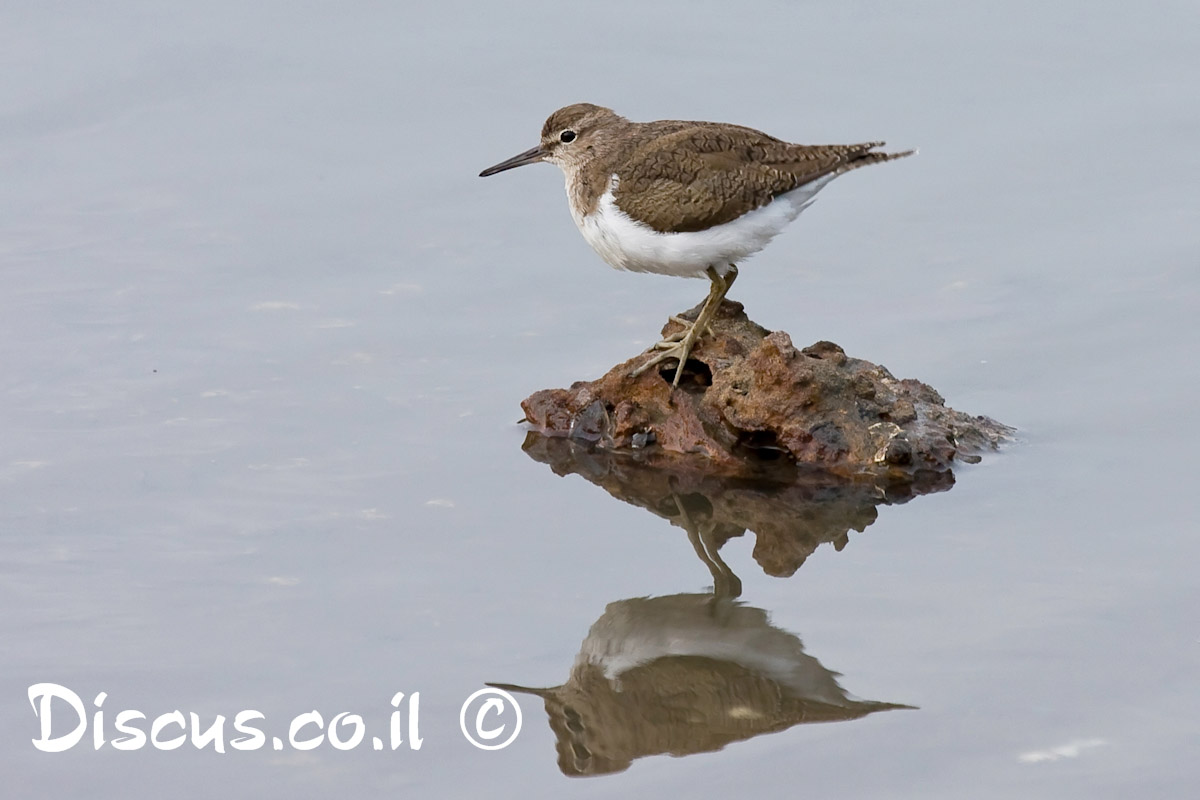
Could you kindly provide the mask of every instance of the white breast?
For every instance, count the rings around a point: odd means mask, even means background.
[[[689,277],[703,277],[709,265],[724,274],[728,268],[762,249],[809,205],[815,196],[835,175],[825,176],[778,197],[768,204],[731,221],[702,231],[677,233],[661,233],[627,215],[617,207],[612,193],[619,179],[614,174],[610,189],[601,197],[595,211],[585,216],[572,209],[576,224],[589,244],[607,263],[619,269]]]

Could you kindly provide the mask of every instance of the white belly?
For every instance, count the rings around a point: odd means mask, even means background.
[[[763,248],[810,204],[817,192],[836,176],[829,175],[777,197],[770,203],[729,222],[701,231],[677,233],[661,233],[627,215],[616,206],[611,188],[601,197],[596,210],[588,215],[572,214],[585,239],[607,263],[618,269],[690,277],[704,277],[706,269],[711,266],[723,275],[730,265],[735,265]]]

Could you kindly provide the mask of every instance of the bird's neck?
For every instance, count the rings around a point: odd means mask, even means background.
[[[623,120],[591,142],[584,157],[570,162],[560,164],[565,176],[566,190],[573,215],[578,219],[594,213],[602,196],[612,188],[613,177],[619,166],[627,161],[631,155],[645,139],[639,135],[642,126]]]
[[[613,180],[613,169],[603,164],[594,164],[589,168],[564,169],[566,192],[573,217],[578,221],[596,211],[601,197],[611,188]]]

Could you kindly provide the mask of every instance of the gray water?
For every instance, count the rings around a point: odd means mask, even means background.
[[[480,4],[52,3],[7,4],[0,12],[0,527],[0,767],[12,797],[541,796],[1192,797],[1200,780],[1200,611],[1194,514],[1200,241],[1200,13],[1194,3],[726,3]],[[821,339],[936,387],[954,407],[1017,426],[1019,442],[957,473],[954,488],[883,505],[818,492],[790,507],[822,523],[791,577],[766,573],[761,533],[731,537],[718,552],[728,573],[696,557],[717,545],[660,508],[648,508],[526,454],[519,402],[533,391],[596,376],[653,341],[666,317],[703,297],[702,282],[612,272],[587,247],[568,218],[558,170],[538,165],[480,181],[478,170],[531,146],[550,111],[578,100],[606,104],[632,119],[693,118],[740,122],[797,142],[887,141],[921,155],[842,178],[766,251],[745,265],[733,294],[757,321],[804,344]],[[570,716],[526,693],[520,736],[502,751],[476,750],[459,732],[459,706],[488,682],[574,691],[588,681],[599,691]],[[227,716],[226,748],[114,749],[116,714]],[[43,753],[28,688],[42,682],[70,688],[92,715],[103,691],[103,742]],[[809,716],[767,721],[749,700],[736,708],[746,730],[709,738],[697,696],[756,674]],[[287,721],[311,710],[362,714],[368,739],[354,750],[291,748]],[[397,692],[418,693],[421,748],[376,749]],[[285,745],[238,752],[228,745],[234,715],[251,708]],[[674,671],[617,675],[637,648],[678,655]],[[638,711],[663,723],[660,740],[634,743]],[[569,749],[587,735],[627,758]],[[604,650],[609,675],[573,666]],[[54,736],[76,719],[56,700]]]

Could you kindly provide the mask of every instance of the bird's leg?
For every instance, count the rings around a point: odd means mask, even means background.
[[[672,498],[680,516],[682,526],[688,534],[689,539],[696,553],[710,571],[714,582],[714,595],[718,598],[735,598],[741,595],[742,589],[741,581],[719,555],[719,548],[715,540],[715,524],[711,519],[706,522],[698,522],[689,515],[681,498],[672,492]]]
[[[665,336],[645,351],[647,354],[662,350],[672,349],[679,342],[688,335],[695,323],[691,320],[679,315],[670,315],[669,320],[677,323],[681,326],[680,330]],[[726,292],[736,276],[736,268],[733,264],[729,266],[731,270],[725,286]],[[710,284],[710,293],[706,296],[705,306],[711,298],[712,292],[716,289],[715,284]],[[711,334],[711,328],[709,324],[699,335]],[[641,373],[640,369],[634,376]],[[712,272],[711,267],[708,272]]]
[[[661,341],[650,349],[662,351],[651,356],[647,361],[630,373],[630,377],[637,377],[658,363],[671,358],[677,359],[678,363],[672,386],[677,388],[688,357],[696,341],[708,330],[711,321],[737,276],[737,267],[731,264],[729,270],[724,277],[711,267],[706,270],[711,282],[710,291],[702,308],[695,322],[690,324],[677,340],[676,334]]]

